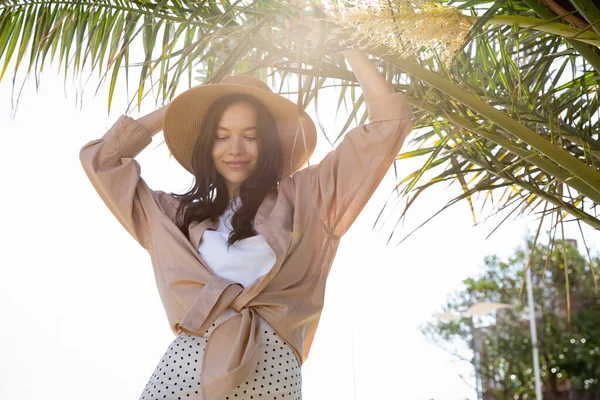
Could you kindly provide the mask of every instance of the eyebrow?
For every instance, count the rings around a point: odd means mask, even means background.
[[[243,129],[242,130],[242,131],[255,130],[256,128],[256,126],[249,126],[251,127],[247,127]],[[218,130],[225,130],[223,131],[231,132],[231,130],[227,128],[222,126],[218,126]]]

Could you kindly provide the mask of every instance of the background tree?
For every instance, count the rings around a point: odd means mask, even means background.
[[[398,190],[406,204],[400,220],[423,192],[436,184],[452,183],[460,194],[449,198],[445,208],[466,199],[476,219],[474,195],[483,194],[482,206],[488,204],[509,214],[539,212],[556,214],[556,225],[568,216],[600,229],[596,205],[600,202],[600,155],[598,82],[600,75],[600,8],[595,0],[477,0],[462,1],[404,0],[324,1],[326,24],[335,24],[336,37],[314,46],[305,40],[305,31],[285,29],[285,19],[298,20],[297,9],[282,1],[221,0],[197,1],[173,0],[103,1],[9,0],[0,3],[0,79],[12,76],[16,105],[19,91],[18,71],[37,79],[48,62],[59,63],[66,81],[72,77],[86,81],[91,74],[100,76],[100,85],[110,85],[109,108],[118,81],[136,79],[138,90],[130,99],[139,105],[145,99],[162,103],[171,99],[186,86],[217,81],[231,71],[253,73],[268,79],[275,91],[290,91],[301,108],[317,103],[320,90],[333,84],[340,86],[338,108],[348,104],[351,109],[344,128],[367,119],[364,99],[353,91],[357,84],[339,52],[348,38],[359,39],[395,87],[406,92],[416,112],[416,133],[411,145],[398,159],[423,157],[422,167],[399,178]],[[310,7],[299,14],[317,14]],[[342,133],[329,139],[334,144]]]
[[[600,298],[596,292],[588,260],[577,249],[574,241],[568,241],[554,241],[551,246],[537,245],[531,263],[536,311],[539,353],[544,399],[600,399]],[[479,277],[464,279],[462,288],[451,296],[443,309],[448,312],[464,309],[478,302],[492,302],[513,304],[514,308],[495,311],[494,315],[478,318],[473,321],[465,318],[450,322],[436,321],[427,324],[421,329],[427,337],[455,354],[458,358],[471,362],[469,354],[472,343],[477,342],[479,347],[478,368],[482,383],[484,399],[535,399],[532,352],[527,315],[524,304],[519,303],[521,285],[525,268],[530,256],[530,250],[519,249],[505,262],[494,255],[485,257],[483,271]],[[570,280],[571,322],[567,318],[565,267]],[[597,268],[600,260],[595,257],[590,264]]]

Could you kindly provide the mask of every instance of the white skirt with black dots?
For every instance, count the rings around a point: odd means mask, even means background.
[[[247,379],[234,390],[227,394],[222,396],[220,400],[302,400],[301,387],[302,381],[300,365],[291,348],[269,324],[261,318],[260,347],[263,355],[259,360],[255,370]],[[210,334],[214,328],[232,315],[224,314],[210,327],[204,336],[195,336],[184,333],[179,334],[169,346],[153,373],[138,400],[203,400],[200,389],[200,380],[203,352]]]

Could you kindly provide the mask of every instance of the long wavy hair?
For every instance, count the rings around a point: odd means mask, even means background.
[[[282,172],[283,160],[282,148],[274,118],[263,104],[252,96],[237,94],[223,97],[210,106],[202,123],[199,136],[195,144],[192,160],[192,168],[195,179],[192,188],[183,194],[172,194],[181,200],[176,219],[179,228],[189,240],[189,224],[194,221],[202,221],[209,218],[216,222],[229,205],[227,186],[224,178],[218,172],[213,161],[212,150],[221,118],[226,109],[234,103],[245,102],[255,110],[257,117],[258,159],[255,168],[245,181],[234,191],[233,198],[240,197],[241,205],[234,213],[231,220],[232,230],[228,239],[228,247],[240,240],[257,235],[252,226],[258,208],[269,192],[278,190],[278,183]]]

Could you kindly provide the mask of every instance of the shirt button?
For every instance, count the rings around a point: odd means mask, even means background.
[[[259,225],[263,223],[263,220],[261,219],[259,219],[254,222],[256,223],[254,224]]]
[[[276,238],[272,237],[269,239],[269,243],[272,244],[274,244],[276,240],[274,239]]]

